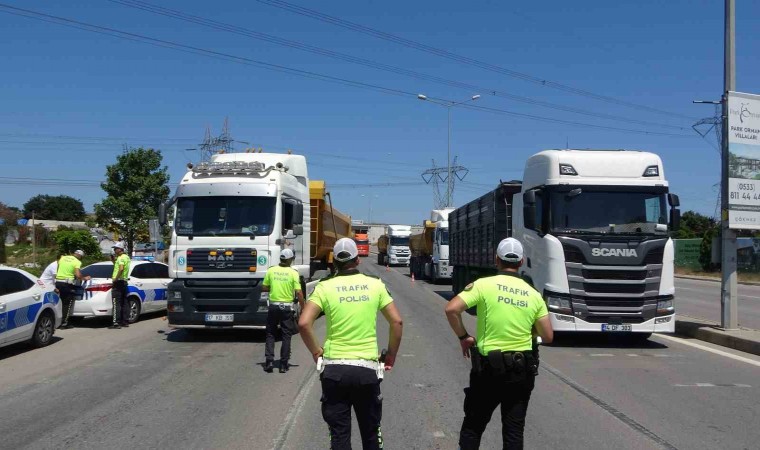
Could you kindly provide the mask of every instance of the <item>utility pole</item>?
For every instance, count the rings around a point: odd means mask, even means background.
[[[33,265],[36,269],[36,236],[35,215],[35,211],[32,211],[32,233],[33,255]]]
[[[736,232],[729,228],[729,155],[728,92],[736,90],[735,81],[735,0],[725,0],[724,59],[724,92],[722,100],[722,111],[723,129],[722,136],[721,193],[721,266],[722,270],[721,289],[721,328],[726,329],[734,329],[738,328],[737,295],[737,247]]]

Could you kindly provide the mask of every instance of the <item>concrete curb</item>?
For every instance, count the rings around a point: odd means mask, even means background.
[[[675,278],[687,279],[691,280],[704,281],[717,282],[721,282],[721,278],[707,277],[688,275],[681,275],[675,274]],[[747,281],[743,281],[738,284],[745,285],[760,286],[760,282]]]
[[[718,328],[715,324],[697,319],[689,318],[676,320],[675,329],[676,334],[682,336],[697,339],[717,345],[756,355],[760,355],[760,331],[745,329],[726,331]]]

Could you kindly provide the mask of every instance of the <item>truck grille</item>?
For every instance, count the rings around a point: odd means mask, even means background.
[[[644,294],[646,288],[646,284],[620,284],[584,283],[583,286],[586,293],[622,294],[638,294],[636,295]]]
[[[598,270],[582,269],[582,274],[584,279],[605,280],[644,280],[647,276],[648,270],[610,270],[604,269]]]
[[[251,272],[251,267],[256,268],[257,264],[257,253],[256,249],[246,248],[236,248],[232,249],[216,248],[194,248],[187,251],[187,264],[188,268],[192,268],[192,272]]]

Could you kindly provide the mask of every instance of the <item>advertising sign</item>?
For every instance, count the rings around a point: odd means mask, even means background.
[[[730,228],[739,229],[760,229],[760,95],[756,95],[733,92],[729,92],[728,99],[728,127],[729,159],[729,177],[728,184],[729,196],[728,219]]]

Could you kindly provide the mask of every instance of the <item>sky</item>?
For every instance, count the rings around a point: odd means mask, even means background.
[[[714,216],[720,167],[715,134],[702,138],[691,129],[693,122],[714,115],[714,106],[693,104],[693,100],[719,100],[723,87],[723,1],[691,0],[612,2],[606,0],[513,2],[486,0],[475,2],[433,1],[289,1],[109,0],[34,1],[0,0],[0,202],[19,207],[35,194],[66,194],[81,199],[89,212],[104,196],[97,183],[125,146],[160,148],[174,183],[180,179],[188,162],[196,162],[206,128],[218,135],[226,117],[238,150],[252,145],[275,153],[290,149],[307,157],[311,179],[325,179],[336,207],[358,219],[398,223],[422,223],[433,207],[433,187],[422,181],[422,171],[447,164],[447,108],[416,97],[416,93],[444,101],[463,101],[478,93],[475,109],[452,107],[451,152],[469,171],[454,192],[455,207],[478,197],[503,180],[520,179],[525,160],[539,150],[557,148],[638,149],[660,154],[672,191],[680,195],[682,208]],[[760,93],[760,2],[738,1],[736,21],[737,91]],[[426,46],[424,51],[299,14],[275,5],[306,8]],[[129,40],[10,14],[9,6],[130,33]],[[157,6],[213,21],[221,30],[135,8],[135,3],[144,8]],[[277,39],[317,47],[319,54],[276,44]],[[142,36],[174,43],[160,46],[143,43]],[[430,47],[457,55],[451,60]],[[277,66],[279,71],[263,68],[258,62]],[[372,67],[344,60],[371,61]],[[309,78],[281,70],[296,69]]]

